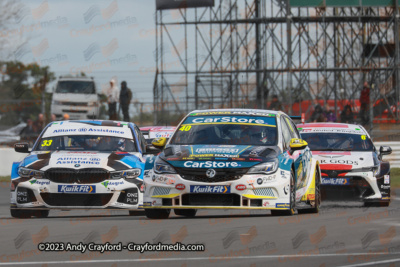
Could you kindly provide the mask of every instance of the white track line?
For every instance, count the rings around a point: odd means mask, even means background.
[[[180,261],[191,261],[214,260],[226,260],[228,257],[194,257],[190,258],[173,258],[151,259],[121,259],[99,260],[89,260],[67,261],[47,261],[25,262],[0,262],[0,266],[3,265],[31,265],[35,264],[39,265],[44,264],[78,264],[101,263],[112,263],[135,262],[157,262]],[[235,256],[229,257],[230,260],[235,259],[244,259],[248,260],[255,259],[261,259],[286,258],[297,258],[320,257],[325,257],[348,256],[359,256],[384,255],[388,256],[393,255],[400,255],[400,253],[387,253],[379,252],[377,253],[347,253],[333,254],[299,255],[295,255],[291,254],[287,255],[270,255],[248,256]],[[356,266],[364,266],[362,265],[353,265]],[[400,261],[400,259],[396,259],[396,261]],[[354,266],[350,265],[346,267]]]
[[[385,264],[389,263],[400,262],[400,259],[394,259],[390,260],[376,261],[373,262],[363,263],[351,265],[347,265],[341,266],[339,267],[353,267],[370,266],[374,266],[378,264]]]

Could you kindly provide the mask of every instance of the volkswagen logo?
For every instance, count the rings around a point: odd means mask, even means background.
[[[206,176],[209,178],[214,178],[216,174],[216,171],[213,169],[208,169],[206,172]]]
[[[75,164],[74,167],[78,168],[78,167],[82,166],[79,164]]]

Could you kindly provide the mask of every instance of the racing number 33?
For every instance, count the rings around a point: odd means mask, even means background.
[[[52,140],[43,140],[43,142],[41,146],[50,146],[52,142]]]

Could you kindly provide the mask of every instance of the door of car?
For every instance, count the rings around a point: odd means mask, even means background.
[[[307,173],[309,168],[310,156],[310,152],[308,147],[304,149],[300,150],[293,151],[291,155],[294,161],[295,170],[296,184],[296,189],[299,189],[305,187],[307,183],[307,177],[308,177]],[[286,116],[282,116],[281,118],[282,130],[287,131],[286,135],[286,139],[291,138],[289,139],[295,138],[300,139],[300,136],[294,123]]]

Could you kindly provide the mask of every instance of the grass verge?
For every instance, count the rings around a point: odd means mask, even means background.
[[[8,182],[12,179],[11,178],[10,176],[0,176],[0,182]]]

